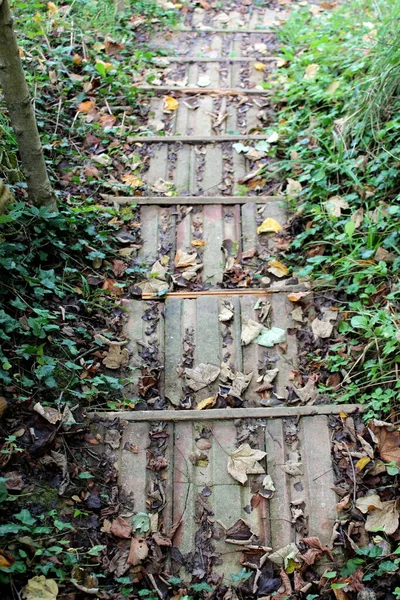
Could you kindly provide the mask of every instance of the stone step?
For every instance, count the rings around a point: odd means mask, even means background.
[[[317,536],[323,545],[329,545],[336,516],[336,496],[332,488],[335,484],[330,449],[329,417],[325,415],[299,416],[293,408],[292,415],[285,418],[249,419],[243,409],[243,418],[207,421],[198,420],[198,413],[191,411],[192,421],[163,422],[155,417],[154,421],[125,423],[117,461],[122,497],[122,513],[142,512],[158,516],[158,530],[165,535],[177,527],[172,539],[172,548],[165,548],[172,572],[187,581],[200,566],[204,572],[199,578],[212,573],[230,580],[230,573],[238,573],[251,555],[259,559],[292,543],[298,543],[302,537]],[[244,440],[254,449],[266,452],[266,456],[258,462],[264,473],[249,476],[243,485],[228,473],[228,458]],[[251,532],[247,539],[241,539],[234,531],[228,532],[241,520],[241,529],[250,528]],[[115,425],[115,413],[98,417],[106,430]],[[270,475],[276,491],[269,497],[262,484],[266,474]]]
[[[298,366],[298,346],[296,334],[301,325],[292,320],[289,312],[294,308],[285,291],[262,295],[205,295],[190,299],[175,297],[167,297],[165,302],[141,301],[132,300],[125,303],[128,318],[125,328],[125,335],[129,339],[130,367],[134,369],[135,380],[126,391],[126,395],[133,399],[143,398],[143,376],[154,368],[157,372],[158,398],[149,403],[158,402],[158,407],[196,408],[203,399],[214,397],[221,407],[226,402],[248,407],[281,405],[289,397],[296,398],[292,390],[291,374]],[[285,331],[286,341],[268,348],[255,343],[242,345],[241,336],[248,319],[261,323],[267,328],[277,327]],[[196,368],[201,364],[222,368],[222,372],[210,383],[197,391],[192,390],[185,375],[185,368]],[[250,382],[244,391],[231,394],[231,381],[222,373],[228,366],[232,375],[241,378],[240,373],[249,376]],[[263,376],[273,369],[277,370],[267,391],[259,391]],[[233,309],[233,316],[228,323],[220,321],[219,316],[226,303]],[[267,307],[270,315],[262,322],[260,310]]]
[[[271,217],[283,226],[286,220],[286,201],[270,201],[266,204],[247,203],[243,204],[209,204],[178,208],[174,205],[170,206],[140,205],[141,235],[143,242],[138,254],[141,264],[151,266],[159,259],[170,258],[166,268],[177,276],[182,273],[182,268],[174,269],[174,260],[178,250],[197,254],[196,264],[203,264],[192,281],[198,291],[207,287],[219,287],[225,282],[227,287],[247,288],[258,284],[259,278],[253,281],[246,281],[248,277],[276,254],[276,235],[272,233],[257,234],[257,227],[266,217]],[[176,287],[183,286],[190,290],[190,280],[176,280]],[[225,276],[225,272],[236,268],[236,278]],[[253,258],[241,258],[241,253],[252,252]],[[266,273],[272,282],[277,279],[274,275]]]

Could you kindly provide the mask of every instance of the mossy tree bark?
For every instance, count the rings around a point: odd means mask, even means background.
[[[10,118],[11,124],[16,134],[20,156],[28,188],[29,199],[36,205],[40,206],[44,205],[56,211],[56,197],[49,180],[30,95],[24,74],[18,48],[17,40],[13,28],[12,17],[8,0],[0,0],[0,83]]]

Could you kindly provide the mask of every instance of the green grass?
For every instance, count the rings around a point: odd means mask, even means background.
[[[400,3],[381,2],[374,4],[357,0],[313,17],[307,8],[296,11],[278,33],[280,56],[287,61],[269,84],[274,93],[281,142],[276,154],[275,178],[290,177],[301,183],[302,189],[297,201],[297,218],[302,222],[302,230],[295,238],[287,257],[299,277],[311,278],[320,293],[332,298],[342,311],[338,342],[325,352],[318,351],[312,358],[319,366],[321,388],[330,392],[333,401],[360,402],[368,407],[367,417],[399,413],[399,385],[397,378],[400,349],[399,291],[396,283],[400,260],[400,189],[399,166],[400,148],[395,69],[390,70],[391,83],[377,88],[375,79],[388,61],[387,46],[382,41],[388,37],[387,21],[393,22],[391,43],[400,47],[400,32],[396,17]],[[327,389],[326,380],[331,372],[340,372],[343,380],[337,390]],[[376,118],[371,127],[367,126],[373,109]],[[376,104],[361,101],[374,96]],[[389,77],[382,75],[379,81],[386,84]],[[380,22],[383,10],[386,16],[382,26]],[[389,121],[382,117],[390,109]],[[377,44],[371,33],[376,29]]]

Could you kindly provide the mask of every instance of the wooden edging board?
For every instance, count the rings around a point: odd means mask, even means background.
[[[205,62],[212,63],[222,63],[245,62],[252,62],[256,61],[256,58],[247,56],[241,57],[227,57],[217,56],[219,57],[189,56],[178,55],[174,56],[162,56],[161,59],[163,60],[167,60],[171,63],[201,63]],[[264,62],[268,61],[275,61],[279,60],[279,57],[267,56],[261,56],[260,61]],[[157,66],[157,63],[154,64]]]
[[[174,297],[185,299],[195,299],[201,296],[220,296],[224,297],[229,296],[246,296],[250,295],[259,296],[264,296],[274,294],[286,294],[299,291],[311,291],[302,284],[297,284],[295,285],[291,285],[280,288],[248,289],[243,288],[225,289],[213,289],[202,291],[185,291],[169,292],[161,296],[149,294],[142,294],[141,299],[144,300],[162,300],[167,298]]]
[[[258,134],[260,135],[249,135],[243,134],[237,135],[233,134],[231,135],[202,136],[175,135],[167,136],[152,135],[148,136],[139,136],[134,138],[133,143],[171,143],[180,142],[190,144],[210,144],[226,142],[249,141],[266,141],[269,136]]]
[[[192,87],[169,86],[163,85],[158,86],[152,85],[145,86],[134,86],[138,91],[143,92],[149,91],[156,92],[180,92],[184,94],[212,94],[236,96],[249,95],[260,95],[271,94],[270,90],[259,88],[244,89],[238,88],[220,89],[222,88]]]
[[[257,204],[262,204],[270,202],[286,202],[287,198],[283,195],[271,196],[183,196],[172,196],[168,197],[162,196],[118,196],[106,194],[99,194],[105,201],[122,205],[133,203],[140,205],[200,205],[221,204],[228,205],[254,203]]]
[[[339,405],[300,406],[288,407],[221,409],[191,410],[129,411],[113,412],[101,412],[89,413],[91,417],[95,416],[102,417],[109,419],[119,418],[119,419],[133,422],[142,421],[201,421],[235,419],[249,418],[270,419],[297,417],[307,417],[317,415],[336,415],[342,413],[347,414],[362,413],[366,410],[364,406],[356,404],[344,404]]]

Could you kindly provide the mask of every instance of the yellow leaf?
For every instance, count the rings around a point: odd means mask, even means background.
[[[57,14],[59,10],[57,6],[52,2],[48,2],[47,5],[47,9],[48,13],[53,15]]]
[[[207,245],[207,242],[203,240],[198,239],[194,239],[193,241],[192,239],[191,245],[194,246],[201,247]]]
[[[370,461],[371,463],[371,459],[367,456],[360,458],[355,465],[355,468],[359,471],[363,470]]]
[[[179,106],[179,102],[174,98],[170,96],[165,96],[164,99],[164,110],[167,111],[173,111],[177,110]]]
[[[302,565],[303,564],[296,561],[291,558],[289,558],[287,562],[287,567],[285,568],[285,572],[288,574],[290,574],[294,572],[296,570],[300,568],[301,568]]]
[[[213,406],[213,405],[215,402],[215,396],[213,396],[208,398],[207,398],[200,401],[196,407],[196,410],[202,410],[209,407]]]
[[[316,76],[319,70],[320,66],[316,63],[312,63],[307,66],[305,70],[305,73],[303,78],[308,81],[313,80]]]
[[[269,272],[278,277],[282,277],[288,274],[289,270],[285,265],[280,262],[276,260],[271,260],[270,262],[269,260],[269,265],[268,272]]]
[[[75,53],[73,56],[73,64],[76,66],[82,65],[83,59],[79,54]]]
[[[133,189],[140,188],[143,184],[143,183],[136,175],[132,174],[129,174],[122,177],[122,181],[128,185]]]
[[[257,234],[266,233],[272,233],[270,232],[276,233],[284,228],[274,219],[269,217],[267,217],[257,229]]]
[[[331,83],[326,90],[327,93],[332,94],[336,92],[340,85],[340,81],[335,81]]]
[[[347,414],[345,412],[341,411],[339,414],[340,418],[345,419],[347,418]]]
[[[260,62],[255,62],[253,66],[258,71],[264,71],[266,67],[266,65]]]

